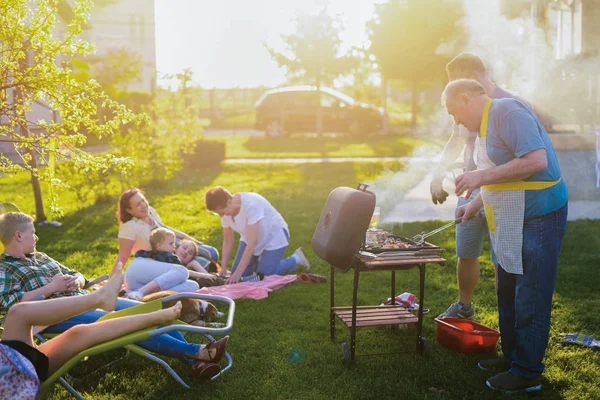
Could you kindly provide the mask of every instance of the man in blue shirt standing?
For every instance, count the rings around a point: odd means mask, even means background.
[[[466,223],[484,207],[494,253],[493,261],[496,265],[499,320],[503,358],[482,361],[478,364],[483,370],[508,369],[486,381],[490,388],[506,392],[531,391],[541,390],[541,377],[544,367],[542,362],[548,342],[553,293],[555,284],[559,253],[566,227],[568,190],[560,175],[560,169],[553,147],[543,126],[531,110],[520,101],[513,99],[491,99],[479,82],[469,79],[461,79],[448,83],[441,98],[443,103],[458,125],[463,125],[470,131],[478,133],[475,143],[477,170],[464,173],[456,178],[456,195],[466,192],[467,199],[477,188],[482,190],[471,202],[459,208],[458,214]]]
[[[489,232],[484,212],[482,211],[469,221],[456,226],[456,253],[458,258],[457,267],[457,273],[459,292],[457,301],[451,304],[445,312],[440,314],[438,318],[451,317],[465,318],[469,319],[475,316],[475,310],[472,303],[472,299],[480,274],[480,266],[478,258],[481,254],[485,238]],[[430,189],[433,204],[442,204],[449,194],[442,187],[443,177],[463,151],[464,171],[472,171],[477,169],[474,159],[474,146],[477,132],[471,132],[463,126],[454,124],[451,136],[445,146],[441,155],[440,160],[433,173]],[[493,99],[508,98],[518,98],[512,93],[504,90],[495,84],[487,75],[485,67],[481,59],[473,53],[461,53],[448,63],[446,67],[447,74],[450,81],[458,79],[473,79],[479,82],[484,88],[489,97]],[[478,194],[480,190],[476,190],[467,198],[458,197],[457,209],[473,200]],[[528,103],[519,99],[526,107],[530,107]]]

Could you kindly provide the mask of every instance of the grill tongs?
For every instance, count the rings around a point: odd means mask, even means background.
[[[449,223],[438,228],[427,233],[416,234],[413,238],[414,243],[419,246],[424,245],[425,239],[442,231],[448,228],[457,224],[461,223],[462,219],[463,218],[459,218]]]

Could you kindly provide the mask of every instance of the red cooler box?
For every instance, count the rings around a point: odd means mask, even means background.
[[[330,264],[337,268],[345,271],[349,269],[354,256],[364,243],[366,233],[375,208],[376,198],[375,194],[366,190],[367,185],[359,184],[357,189],[346,187],[340,187],[335,189],[330,193],[312,238],[312,246],[314,253]]]
[[[464,319],[451,317],[445,318],[436,318],[435,321],[437,325],[437,339],[439,343],[446,347],[461,353],[469,353],[488,352],[494,350],[498,341],[500,334],[498,331],[472,321]]]

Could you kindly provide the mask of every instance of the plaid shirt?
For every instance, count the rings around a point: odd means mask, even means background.
[[[67,275],[83,277],[83,275],[75,271],[69,269],[40,251],[27,255],[27,259],[18,258],[5,253],[0,256],[0,314],[6,314],[11,306],[19,302],[25,293],[42,287],[50,283],[54,276],[61,273]],[[57,292],[51,295],[50,298],[78,295],[88,293],[79,288],[78,290],[69,292]]]

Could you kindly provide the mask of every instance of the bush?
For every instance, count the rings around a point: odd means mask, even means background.
[[[225,143],[223,142],[212,141],[201,139],[195,142],[190,148],[191,151],[182,154],[183,163],[186,170],[219,166],[225,158]]]

